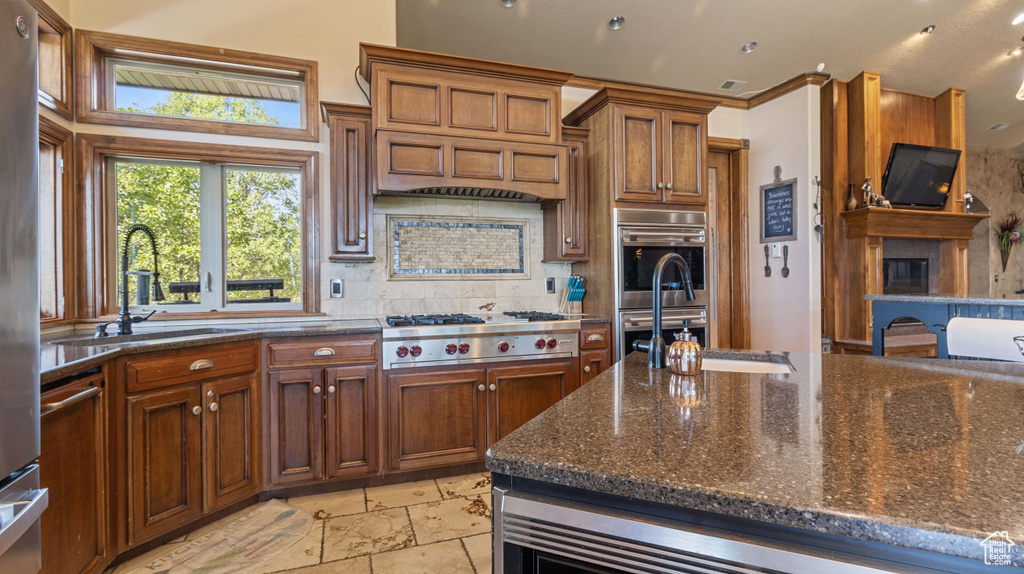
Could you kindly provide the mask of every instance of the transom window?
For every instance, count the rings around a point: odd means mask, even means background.
[[[168,311],[302,309],[303,285],[303,196],[301,170],[269,166],[183,161],[169,161],[116,157],[107,161],[116,200],[118,289],[120,295],[120,260],[127,228],[144,223],[155,235],[159,261],[154,262],[148,238],[142,233],[135,233],[129,247],[129,299],[138,309],[153,308]],[[154,301],[151,286],[157,278],[161,283],[164,301]]]

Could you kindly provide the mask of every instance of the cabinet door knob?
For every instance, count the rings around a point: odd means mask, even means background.
[[[662,189],[664,188],[664,184],[662,182],[658,182],[660,183],[657,183],[657,189]]]
[[[193,407],[192,411],[194,415],[200,415],[202,411],[202,409],[200,406],[197,406]]]
[[[329,385],[327,389],[328,393],[332,393],[331,394],[335,393],[336,389],[337,388],[333,385]]]
[[[671,182],[667,184],[666,189],[668,190],[672,190],[673,187]]]
[[[319,394],[321,391],[321,387],[318,385],[317,385],[312,388],[314,394]]]
[[[571,242],[571,237],[565,237],[564,241],[566,244],[570,244]]]
[[[583,370],[584,370],[585,373],[590,373],[591,371],[591,367],[589,366],[585,366]]]
[[[359,239],[366,239],[366,235],[367,236],[365,232],[360,232],[359,235]]]
[[[315,356],[332,356],[336,354],[334,349],[329,347],[324,347],[316,350],[314,353]]]
[[[481,384],[478,387],[478,391],[482,392],[485,391],[485,385]]]
[[[494,384],[490,384],[489,386],[489,390],[492,391],[496,391],[496,385]]]
[[[208,359],[201,359],[193,362],[190,366],[190,370],[193,371],[201,370],[213,367],[213,362]]]
[[[217,411],[219,407],[217,402],[214,402],[209,405],[209,408],[211,412],[215,412]]]

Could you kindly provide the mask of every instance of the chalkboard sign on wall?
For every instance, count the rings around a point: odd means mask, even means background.
[[[760,186],[761,221],[760,230],[760,243],[771,243],[797,240],[797,178]]]

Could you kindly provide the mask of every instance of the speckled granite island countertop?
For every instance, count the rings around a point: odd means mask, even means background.
[[[60,343],[81,340],[93,340],[94,331],[56,334],[43,337],[40,347],[40,379],[43,384],[99,365],[118,356],[129,354],[186,348],[203,345],[273,337],[320,336],[367,334],[380,334],[381,323],[375,319],[358,319],[353,320],[343,320],[291,322],[266,322],[255,324],[235,323],[219,324],[215,326],[176,326],[164,327],[157,323],[135,327],[135,333],[140,334],[152,332],[161,334],[161,338],[94,346],[79,346]],[[116,324],[110,329],[116,332]]]
[[[648,370],[646,354],[634,353],[489,449],[486,466],[495,473],[809,531],[983,560],[981,541],[997,530],[1009,532],[1015,566],[1024,565],[1024,376],[1024,365],[968,362],[844,355],[786,354],[794,369],[789,375],[706,372],[689,385],[666,370]]]

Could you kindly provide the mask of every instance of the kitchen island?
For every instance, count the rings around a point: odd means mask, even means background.
[[[635,353],[490,448],[487,467],[495,474],[495,556],[507,572],[542,572],[515,564],[524,554],[538,565],[537,547],[546,547],[556,560],[579,559],[575,543],[590,536],[566,526],[571,513],[556,513],[550,524],[564,530],[561,543],[537,542],[513,507],[523,509],[523,499],[556,501],[592,512],[631,517],[627,523],[620,523],[615,536],[632,540],[621,524],[653,523],[723,541],[738,539],[757,548],[776,546],[790,556],[770,571],[806,572],[793,557],[803,553],[843,564],[832,572],[996,572],[1008,567],[985,565],[986,551],[1008,551],[1013,565],[1024,565],[1024,380],[1020,365],[850,355],[774,354],[773,361],[789,361],[792,373],[706,372],[692,379],[673,377],[668,370],[648,370],[646,355]],[[590,557],[606,566],[622,558]],[[667,546],[687,555],[696,549]],[[604,541],[587,551],[615,546]],[[868,569],[844,570],[851,562]],[[994,532],[1003,533],[983,544]]]

